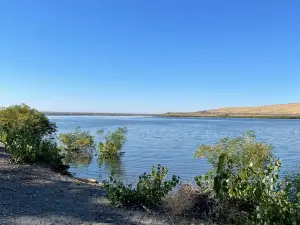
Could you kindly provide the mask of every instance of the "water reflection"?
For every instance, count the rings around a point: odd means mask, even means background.
[[[112,174],[116,177],[120,179],[123,179],[124,175],[124,168],[122,163],[122,159],[121,156],[119,156],[112,158],[104,158],[99,155],[98,158],[98,163],[99,167],[103,167],[105,169],[108,174]]]
[[[156,165],[159,163],[169,168],[169,175],[179,175],[182,181],[192,181],[194,177],[205,173],[210,169],[210,165],[204,160],[196,160],[193,156],[195,149],[201,144],[213,144],[219,139],[225,137],[236,137],[248,130],[254,130],[259,140],[274,145],[275,156],[282,159],[282,171],[292,170],[294,166],[300,164],[300,120],[280,120],[258,119],[231,119],[227,118],[223,119],[210,119],[154,118],[98,117],[94,116],[86,117],[64,116],[60,117],[50,117],[51,122],[56,122],[59,132],[72,132],[74,128],[78,125],[85,130],[90,130],[95,136],[99,127],[109,130],[114,130],[122,125],[128,127],[127,141],[123,148],[125,154],[121,159],[121,165],[114,163],[100,163],[100,169],[98,163],[98,156],[94,156],[89,166],[75,167],[70,163],[71,168],[70,171],[76,173],[78,177],[86,177],[96,179],[100,181],[107,178],[111,172],[106,172],[105,165],[115,168],[112,170],[119,171],[115,167],[119,167],[120,174],[124,174],[125,180],[136,180],[141,173],[149,171],[152,165]]]
[[[92,162],[93,154],[92,152],[82,152],[78,153],[68,153],[66,154],[64,159],[65,163],[69,164],[73,164],[74,167],[78,167],[80,165],[88,166]]]

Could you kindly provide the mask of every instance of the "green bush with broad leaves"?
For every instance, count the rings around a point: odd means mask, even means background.
[[[243,136],[235,138],[223,138],[217,141],[215,145],[202,145],[195,151],[194,156],[196,158],[206,158],[207,160],[212,166],[211,170],[207,173],[201,176],[196,177],[197,184],[203,191],[210,192],[213,194],[215,193],[210,191],[213,189],[214,182],[214,178],[220,166],[220,159],[227,160],[221,165],[228,165],[225,163],[230,163],[230,171],[232,172],[232,176],[236,176],[243,171],[246,165],[252,164],[254,169],[255,168],[264,170],[269,163],[274,161],[274,158],[271,145],[268,145],[262,142],[257,142],[255,136],[253,132],[246,132]],[[226,155],[225,159],[222,155]]]
[[[299,221],[299,193],[295,193],[294,201],[291,197],[292,183],[279,179],[278,173],[280,169],[281,165],[280,161],[274,158],[270,146],[260,142],[256,142],[253,134],[248,134],[243,137],[232,139],[223,139],[214,146],[204,146],[197,150],[196,155],[206,155],[212,164],[212,169],[207,174],[195,178],[200,190],[211,194],[211,198],[215,201],[216,205],[222,205],[226,206],[220,210],[227,223],[240,224],[238,223],[249,224],[297,224]],[[235,211],[235,215],[229,212]]]
[[[145,174],[139,176],[138,182],[135,188],[131,185],[126,185],[121,181],[114,179],[112,175],[109,180],[104,181],[104,187],[107,193],[108,199],[114,204],[120,204],[124,206],[129,206],[127,205],[136,206],[142,206],[151,207],[155,206],[161,202],[162,198],[170,192],[179,182],[179,177],[175,176],[172,176],[171,180],[166,180],[168,169],[159,165],[156,167],[152,166],[152,172],[148,174],[144,173]]]
[[[102,138],[104,134],[104,141],[99,143],[98,146],[98,150],[100,154],[100,158],[103,159],[107,159],[116,157],[120,155],[121,153],[120,151],[126,140],[126,135],[127,131],[126,127],[121,127],[116,130],[112,132],[109,132],[105,134],[103,129],[98,131],[98,135]]]
[[[63,133],[59,134],[58,138],[60,142],[62,145],[63,149],[69,153],[72,153],[85,152],[94,148],[95,148],[95,144],[94,137],[88,132],[90,131],[82,131],[78,126],[73,132]]]
[[[293,171],[290,171],[286,173],[284,177],[284,181],[290,183],[291,187],[289,194],[290,197],[294,202],[298,200],[297,194],[300,192],[300,167],[295,167],[297,168]]]

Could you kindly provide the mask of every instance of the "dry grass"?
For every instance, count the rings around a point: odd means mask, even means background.
[[[217,201],[211,198],[205,194],[201,194],[197,188],[191,184],[182,184],[176,192],[166,198],[164,202],[165,207],[169,213],[175,216],[182,216],[190,218],[205,220],[209,224],[224,224],[224,225],[236,223],[239,224],[244,224],[248,216],[249,216],[247,212],[241,208],[239,203],[235,202],[223,202]]]
[[[181,184],[179,188],[174,194],[170,195],[167,197],[165,202],[167,207],[173,215],[188,215],[194,209],[195,205],[197,202],[197,190],[190,184]]]
[[[291,103],[287,104],[281,104],[271,105],[252,107],[232,107],[224,108],[209,110],[206,112],[213,113],[223,113],[242,114],[280,114],[284,115],[289,114],[287,115],[294,114],[300,114],[300,103]]]
[[[239,204],[237,203],[225,201],[224,202],[211,200],[208,199],[209,203],[208,204],[208,210],[202,214],[203,218],[211,224],[215,223],[224,225],[235,224],[248,224],[249,213],[244,210],[241,209]]]
[[[226,116],[231,117],[229,116],[236,117],[291,117],[291,118],[295,117],[299,118],[300,116],[300,103],[290,103],[288,104],[282,104],[270,105],[250,107],[232,107],[215,109],[195,112],[185,113],[176,112],[174,113],[169,113],[163,114],[166,116],[196,116],[211,117]]]
[[[197,219],[203,219],[205,214],[210,210],[210,202],[209,198],[205,195],[200,193],[198,189],[194,186],[191,184],[187,183],[185,184],[181,184],[176,192],[170,195],[165,199],[164,204],[165,206],[172,215],[178,216],[182,216]]]

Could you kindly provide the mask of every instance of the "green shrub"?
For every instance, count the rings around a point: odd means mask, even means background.
[[[126,140],[125,133],[126,135],[127,129],[124,127],[119,128],[113,132],[109,132],[105,135],[104,142],[100,142],[98,145],[98,148],[100,155],[101,158],[105,159],[117,157],[119,154],[120,156],[120,150],[124,144]],[[98,133],[101,137],[104,133],[104,130],[99,130]]]
[[[138,199],[136,191],[131,184],[125,184],[120,180],[116,179],[112,176],[110,176],[109,180],[103,180],[104,188],[106,190],[108,199],[110,200],[112,204],[120,204],[123,206],[134,205],[138,205],[139,203],[139,199]]]
[[[90,135],[89,131],[81,131],[80,127],[77,127],[73,132],[65,133],[61,133],[58,138],[63,147],[63,149],[70,153],[77,153],[81,151],[86,151],[94,148],[95,146],[94,137],[91,135]]]
[[[219,218],[221,217],[230,223],[270,224],[296,224],[298,219],[299,206],[298,199],[294,202],[290,200],[291,184],[279,179],[278,173],[281,166],[280,161],[275,159],[271,153],[270,147],[261,143],[254,142],[254,140],[243,137],[235,139],[224,139],[215,146],[212,147],[208,146],[204,152],[207,153],[213,166],[212,170],[203,176],[195,178],[198,186],[200,186],[202,191],[207,191],[214,198],[215,202],[214,207],[225,206],[222,210],[218,210],[222,215],[218,214]],[[255,152],[255,147],[259,150]]]
[[[61,152],[56,143],[56,142],[48,140],[43,140],[40,145],[39,148],[40,150],[36,160],[38,162],[42,162],[48,165],[53,169],[56,171],[66,174],[68,174],[67,170],[69,167],[70,166],[66,165],[63,163],[64,157],[61,153],[60,155]]]
[[[56,132],[56,128],[55,124],[50,122],[47,117],[43,114],[34,109],[32,109],[28,106],[23,104],[0,109],[0,135],[1,141],[5,148],[11,155],[11,160],[16,163],[29,162],[36,161],[37,157],[40,156],[43,151],[41,148],[44,144],[45,139]]]
[[[126,185],[122,182],[115,179],[111,176],[109,181],[104,181],[103,183],[109,199],[113,204],[120,204],[126,206],[130,205],[151,207],[156,205],[160,203],[161,199],[173,189],[179,182],[179,177],[173,176],[171,180],[165,180],[168,171],[167,168],[158,165],[157,168],[152,167],[152,172],[149,174],[144,173],[144,174],[140,176],[137,184],[135,189],[132,185]]]
[[[34,109],[33,109],[28,106],[23,104],[0,109],[0,141],[5,147],[6,151],[10,153],[11,161],[15,163],[25,163],[42,162],[48,164],[53,168],[62,172],[66,172],[67,166],[63,165],[62,160],[63,157],[60,154],[56,144],[49,139],[56,131],[56,125],[50,122],[48,118],[43,114]]]
[[[242,137],[234,138],[223,138],[218,141],[215,145],[202,145],[195,151],[194,156],[197,158],[202,157],[207,158],[208,162],[212,164],[213,168],[217,168],[219,157],[222,153],[226,153],[230,158],[233,162],[234,167],[238,170],[244,166],[244,165],[248,165],[251,161],[254,167],[262,167],[272,161],[274,157],[273,158],[272,146],[266,144],[262,142],[257,142],[255,136],[253,132],[246,132]]]
[[[214,145],[202,145],[195,151],[194,155],[196,158],[201,157],[205,157],[210,164],[212,164],[212,168],[207,174],[197,177],[196,178],[198,186],[204,191],[210,192],[213,188],[213,179],[216,175],[217,170],[220,165],[220,159],[227,160],[226,162],[222,162],[225,166],[229,161],[230,165],[230,170],[233,176],[237,176],[240,172],[244,171],[245,166],[252,164],[253,168],[262,169],[264,170],[268,164],[274,161],[274,158],[271,146],[255,140],[255,136],[252,132],[248,132],[241,137],[235,138],[225,138],[221,139]],[[219,157],[226,154],[226,157]]]
[[[290,192],[289,194],[292,201],[297,201],[297,193],[300,192],[300,171],[298,166],[296,169],[296,170],[286,173],[284,178],[285,182],[286,182],[290,183],[291,187]]]

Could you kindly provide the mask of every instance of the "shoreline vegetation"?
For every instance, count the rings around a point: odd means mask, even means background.
[[[170,112],[159,114],[135,113],[108,113],[86,112],[44,112],[45,115],[50,116],[145,116],[158,117],[195,118],[250,118],[280,119],[300,119],[300,103],[291,103],[287,104],[283,104],[262,106],[252,107],[237,107],[223,108],[210,110],[206,110],[195,112]]]
[[[113,131],[99,129],[97,133],[100,137],[98,144],[89,132],[78,127],[73,132],[63,133],[58,136],[59,143],[55,140],[57,129],[56,124],[51,122],[44,114],[24,104],[0,109],[0,142],[5,146],[0,153],[0,205],[4,205],[4,210],[0,209],[0,214],[4,216],[4,220],[0,220],[0,224],[17,224],[16,218],[23,222],[24,217],[31,224],[48,224],[45,219],[51,214],[56,224],[57,218],[67,219],[61,224],[84,224],[81,222],[94,221],[101,222],[108,217],[116,217],[121,210],[131,219],[131,210],[162,216],[169,219],[168,223],[158,223],[159,224],[175,224],[171,217],[190,220],[188,224],[202,223],[203,220],[209,224],[281,224],[300,224],[300,171],[298,167],[286,174],[280,174],[281,162],[274,153],[271,145],[260,141],[251,130],[243,135],[235,138],[225,137],[210,145],[202,144],[194,151],[194,158],[203,158],[210,164],[210,170],[204,174],[198,174],[194,179],[194,183],[186,183],[176,175],[168,176],[168,169],[161,164],[153,165],[151,171],[144,171],[138,177],[138,182],[134,185],[118,179],[112,170],[109,179],[104,180],[93,190],[86,186],[80,187],[65,181],[68,167],[64,162],[66,154],[77,155],[88,153],[98,155],[98,160],[108,163],[112,160],[120,163],[123,155],[122,147],[126,141],[126,127],[120,127]],[[60,173],[60,179],[42,169],[41,165]],[[33,214],[37,209],[41,209],[38,220]],[[140,218],[133,224],[148,224]],[[119,223],[111,220],[115,224],[131,224],[123,221]],[[69,222],[70,218],[76,218],[77,222]],[[155,225],[157,221],[155,217],[150,223]],[[28,209],[29,202],[35,202]],[[8,212],[12,208],[18,211]],[[94,152],[98,145],[98,153]]]
[[[115,224],[142,225],[146,224],[163,225],[176,224],[185,225],[189,225],[194,221],[183,218],[174,216],[169,216],[162,212],[158,213],[153,213],[143,210],[119,208],[110,205],[109,201],[106,197],[106,194],[102,184],[90,179],[77,178],[55,172],[46,166],[33,164],[14,164],[10,163],[8,155],[1,146],[0,149],[0,225],[8,224],[37,225],[47,225],[52,224],[59,225],[74,224],[72,225],[105,224]],[[205,222],[195,224],[195,225],[206,224]]]

